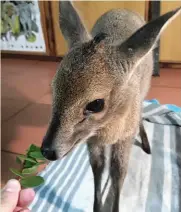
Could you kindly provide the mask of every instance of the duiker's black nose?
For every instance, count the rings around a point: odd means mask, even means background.
[[[45,147],[41,147],[41,151],[43,156],[47,159],[51,161],[54,161],[58,159],[56,154],[55,150],[50,149]]]

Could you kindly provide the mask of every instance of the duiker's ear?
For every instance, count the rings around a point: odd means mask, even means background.
[[[69,48],[73,47],[75,44],[80,42],[82,43],[87,41],[90,39],[90,35],[89,34],[82,23],[80,18],[75,9],[70,1],[60,1],[59,4],[59,20],[60,28],[65,39],[68,43]]]
[[[160,35],[166,26],[181,12],[181,8],[179,8],[175,10],[167,13],[152,21],[142,27],[137,31],[121,45],[116,47],[120,54],[122,59],[127,61],[127,64],[129,64],[129,70],[133,70],[134,67],[138,65],[141,61],[153,48],[160,36]]]

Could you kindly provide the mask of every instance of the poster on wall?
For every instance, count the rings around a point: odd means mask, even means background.
[[[32,1],[1,1],[1,21],[0,25],[1,39],[1,50],[17,51],[38,52],[45,52],[46,48],[42,29],[41,22],[40,11],[38,3],[38,0],[34,0]]]

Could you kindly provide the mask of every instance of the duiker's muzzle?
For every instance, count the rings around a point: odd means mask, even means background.
[[[55,138],[58,127],[60,124],[60,120],[59,122],[58,115],[57,117],[55,113],[52,118],[51,122],[49,126],[46,134],[43,140],[41,148],[42,155],[47,159],[53,161],[58,159],[53,143],[53,142]]]
[[[45,148],[42,144],[41,151],[43,156],[47,159],[51,161],[57,160],[58,159],[56,153],[56,151],[50,148],[46,147]]]

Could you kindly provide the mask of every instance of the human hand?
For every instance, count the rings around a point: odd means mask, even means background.
[[[3,189],[1,193],[1,204],[0,211],[3,212],[29,212],[29,208],[25,208],[33,201],[35,194],[34,190],[30,188],[21,190],[21,187],[19,181],[17,180],[11,179],[13,180],[9,180]]]

